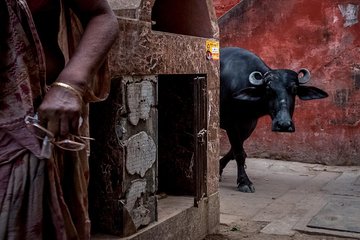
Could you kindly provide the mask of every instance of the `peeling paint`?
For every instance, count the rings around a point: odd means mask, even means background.
[[[134,0],[128,1],[130,0],[108,0],[110,5],[112,9],[135,9],[139,7],[141,2],[141,0]]]
[[[333,95],[333,100],[336,105],[340,107],[344,107],[349,101],[350,90],[348,89],[337,89]]]
[[[154,87],[152,81],[148,80],[143,80],[139,82],[135,82],[138,79],[134,78],[134,82],[129,82],[126,87],[127,89],[126,93],[127,97],[127,104],[129,112],[129,119],[130,123],[136,126],[140,119],[145,120],[149,119],[149,115],[151,108],[151,106],[154,105],[155,99],[155,95],[154,97],[155,92]]]
[[[156,145],[153,139],[143,131],[129,138],[127,142],[127,151],[126,164],[126,168],[129,173],[133,175],[133,174],[138,173],[142,177],[144,177],[147,170],[155,163],[156,157]]]
[[[128,211],[129,212],[133,222],[136,227],[137,228],[142,225],[147,225],[150,223],[151,219],[151,214],[150,216],[151,211],[144,205],[144,200],[143,202],[142,196],[146,191],[146,180],[135,180],[130,187],[126,197],[126,202],[125,207]]]
[[[146,189],[146,180],[137,180],[133,181],[127,193],[126,198],[126,204],[125,206],[128,211],[131,212],[132,208],[133,209],[138,198],[140,198],[143,193],[145,193]]]
[[[356,90],[360,90],[360,67],[358,66],[354,66],[356,67],[353,67],[352,71],[352,75],[354,83],[354,89]]]
[[[338,6],[339,8],[341,13],[345,20],[344,27],[349,27],[353,25],[358,23],[358,15],[359,7],[358,5],[350,4],[339,4]]]

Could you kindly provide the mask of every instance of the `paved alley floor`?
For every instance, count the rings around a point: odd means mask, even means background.
[[[360,239],[360,167],[325,166],[323,165],[261,159],[247,159],[247,173],[256,188],[255,193],[243,193],[236,190],[236,162],[232,160],[224,170],[220,187],[220,220],[221,226],[219,234],[207,236],[205,240],[232,239],[340,239],[346,238]]]

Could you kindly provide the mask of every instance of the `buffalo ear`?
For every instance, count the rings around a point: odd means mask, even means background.
[[[318,88],[310,86],[298,86],[297,91],[297,93],[298,97],[302,100],[306,100],[319,99],[328,97],[328,94],[324,91]]]
[[[261,99],[264,95],[264,89],[260,88],[253,87],[249,87],[236,92],[233,94],[233,98],[237,100],[250,101],[257,101]]]

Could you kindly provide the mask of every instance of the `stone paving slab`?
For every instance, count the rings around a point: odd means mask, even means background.
[[[335,195],[351,196],[355,196],[360,197],[360,187],[358,183],[360,175],[360,171],[351,171],[349,172],[344,172],[337,178],[330,182],[322,189],[330,194]]]
[[[314,216],[330,201],[333,197],[329,196],[326,197],[328,198],[324,201],[320,201],[313,205],[313,206],[309,207],[309,211],[305,213],[299,221],[294,225],[293,229],[301,232],[313,234],[322,234],[332,236],[346,237],[356,239],[360,239],[360,234],[356,233],[347,232],[341,231],[324,229],[316,228],[309,227],[307,226]],[[341,196],[341,198],[347,198],[342,196]]]
[[[331,199],[311,220],[307,225],[309,227],[340,231],[344,231],[354,233],[360,233],[360,200],[353,198],[343,198],[341,199]]]
[[[280,219],[272,221],[260,231],[263,233],[268,234],[284,235],[288,236],[292,236],[296,233],[295,232],[292,228],[298,221],[299,220],[295,217],[284,217]]]

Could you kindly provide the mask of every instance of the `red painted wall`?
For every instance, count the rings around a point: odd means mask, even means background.
[[[243,0],[213,0],[213,5],[216,11],[216,15],[219,17],[221,17],[223,15],[233,7],[237,4],[241,2]]]
[[[285,1],[275,0],[244,0],[229,11],[219,17],[220,39],[221,47],[230,46],[239,46],[250,50],[261,56],[268,65],[273,68],[288,68],[296,71],[303,67],[308,68],[312,74],[312,80],[307,84],[322,88],[329,93],[329,97],[323,100],[305,101],[297,100],[294,120],[296,127],[296,133],[271,133],[271,121],[268,116],[261,119],[254,133],[245,144],[245,149],[249,156],[264,157],[304,162],[321,163],[332,165],[360,165],[360,34],[359,9],[360,1],[312,0],[289,0]],[[229,0],[214,0],[214,5],[219,6],[223,2],[229,2]],[[223,144],[220,152],[225,153],[228,148],[228,144]]]

